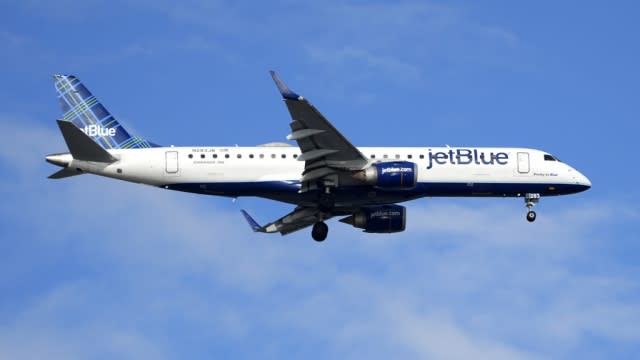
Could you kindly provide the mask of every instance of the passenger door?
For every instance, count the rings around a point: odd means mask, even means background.
[[[529,153],[527,152],[518,152],[517,155],[517,161],[518,173],[522,174],[526,174],[529,173],[530,169],[530,164]]]

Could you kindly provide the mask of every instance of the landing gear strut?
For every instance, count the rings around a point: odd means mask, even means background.
[[[531,222],[535,221],[537,216],[536,212],[532,210],[534,206],[538,203],[540,198],[540,194],[536,193],[526,193],[525,196],[524,201],[525,199],[525,205],[529,211],[527,213],[526,217],[527,221]]]
[[[314,225],[312,229],[312,237],[315,241],[320,242],[324,241],[326,239],[328,232],[328,226],[323,222],[319,222],[315,224]]]
[[[335,204],[335,200],[334,196],[331,192],[331,188],[329,187],[325,187],[324,192],[318,195],[318,204],[321,210],[330,210],[333,208]]]

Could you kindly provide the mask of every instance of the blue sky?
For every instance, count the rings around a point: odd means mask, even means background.
[[[634,154],[638,131],[640,80],[639,6],[634,2],[467,2],[461,1],[331,2],[126,1],[27,1],[0,4],[0,165],[2,200],[0,221],[0,358],[340,358],[517,359],[632,358],[640,356],[640,322],[638,174]],[[520,199],[424,199],[408,203],[408,230],[402,234],[370,235],[331,220],[329,240],[317,245],[305,230],[286,237],[253,234],[238,211],[246,207],[262,222],[289,211],[289,206],[258,199],[231,200],[171,192],[87,175],[55,182],[45,178],[56,169],[44,162],[43,155],[66,150],[54,121],[60,114],[50,74],[76,74],[131,131],[163,145],[252,145],[285,139],[290,118],[267,72],[278,70],[293,89],[307,97],[356,145],[369,146],[524,146],[547,150],[586,174],[595,185],[588,192],[568,197],[542,199],[535,224],[525,222],[525,209]]]

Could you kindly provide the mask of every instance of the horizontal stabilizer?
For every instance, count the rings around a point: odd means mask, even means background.
[[[118,160],[115,158],[72,123],[67,121],[57,120],[58,125],[61,131],[65,141],[73,158],[78,160],[107,163],[112,163]]]
[[[47,178],[52,179],[60,179],[74,176],[83,174],[83,173],[72,169],[66,168],[64,168],[54,173]]]

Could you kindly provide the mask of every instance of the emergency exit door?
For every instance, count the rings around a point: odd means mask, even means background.
[[[178,172],[178,152],[176,151],[167,151],[165,155],[166,159],[166,169],[165,169],[167,174],[177,174]]]

